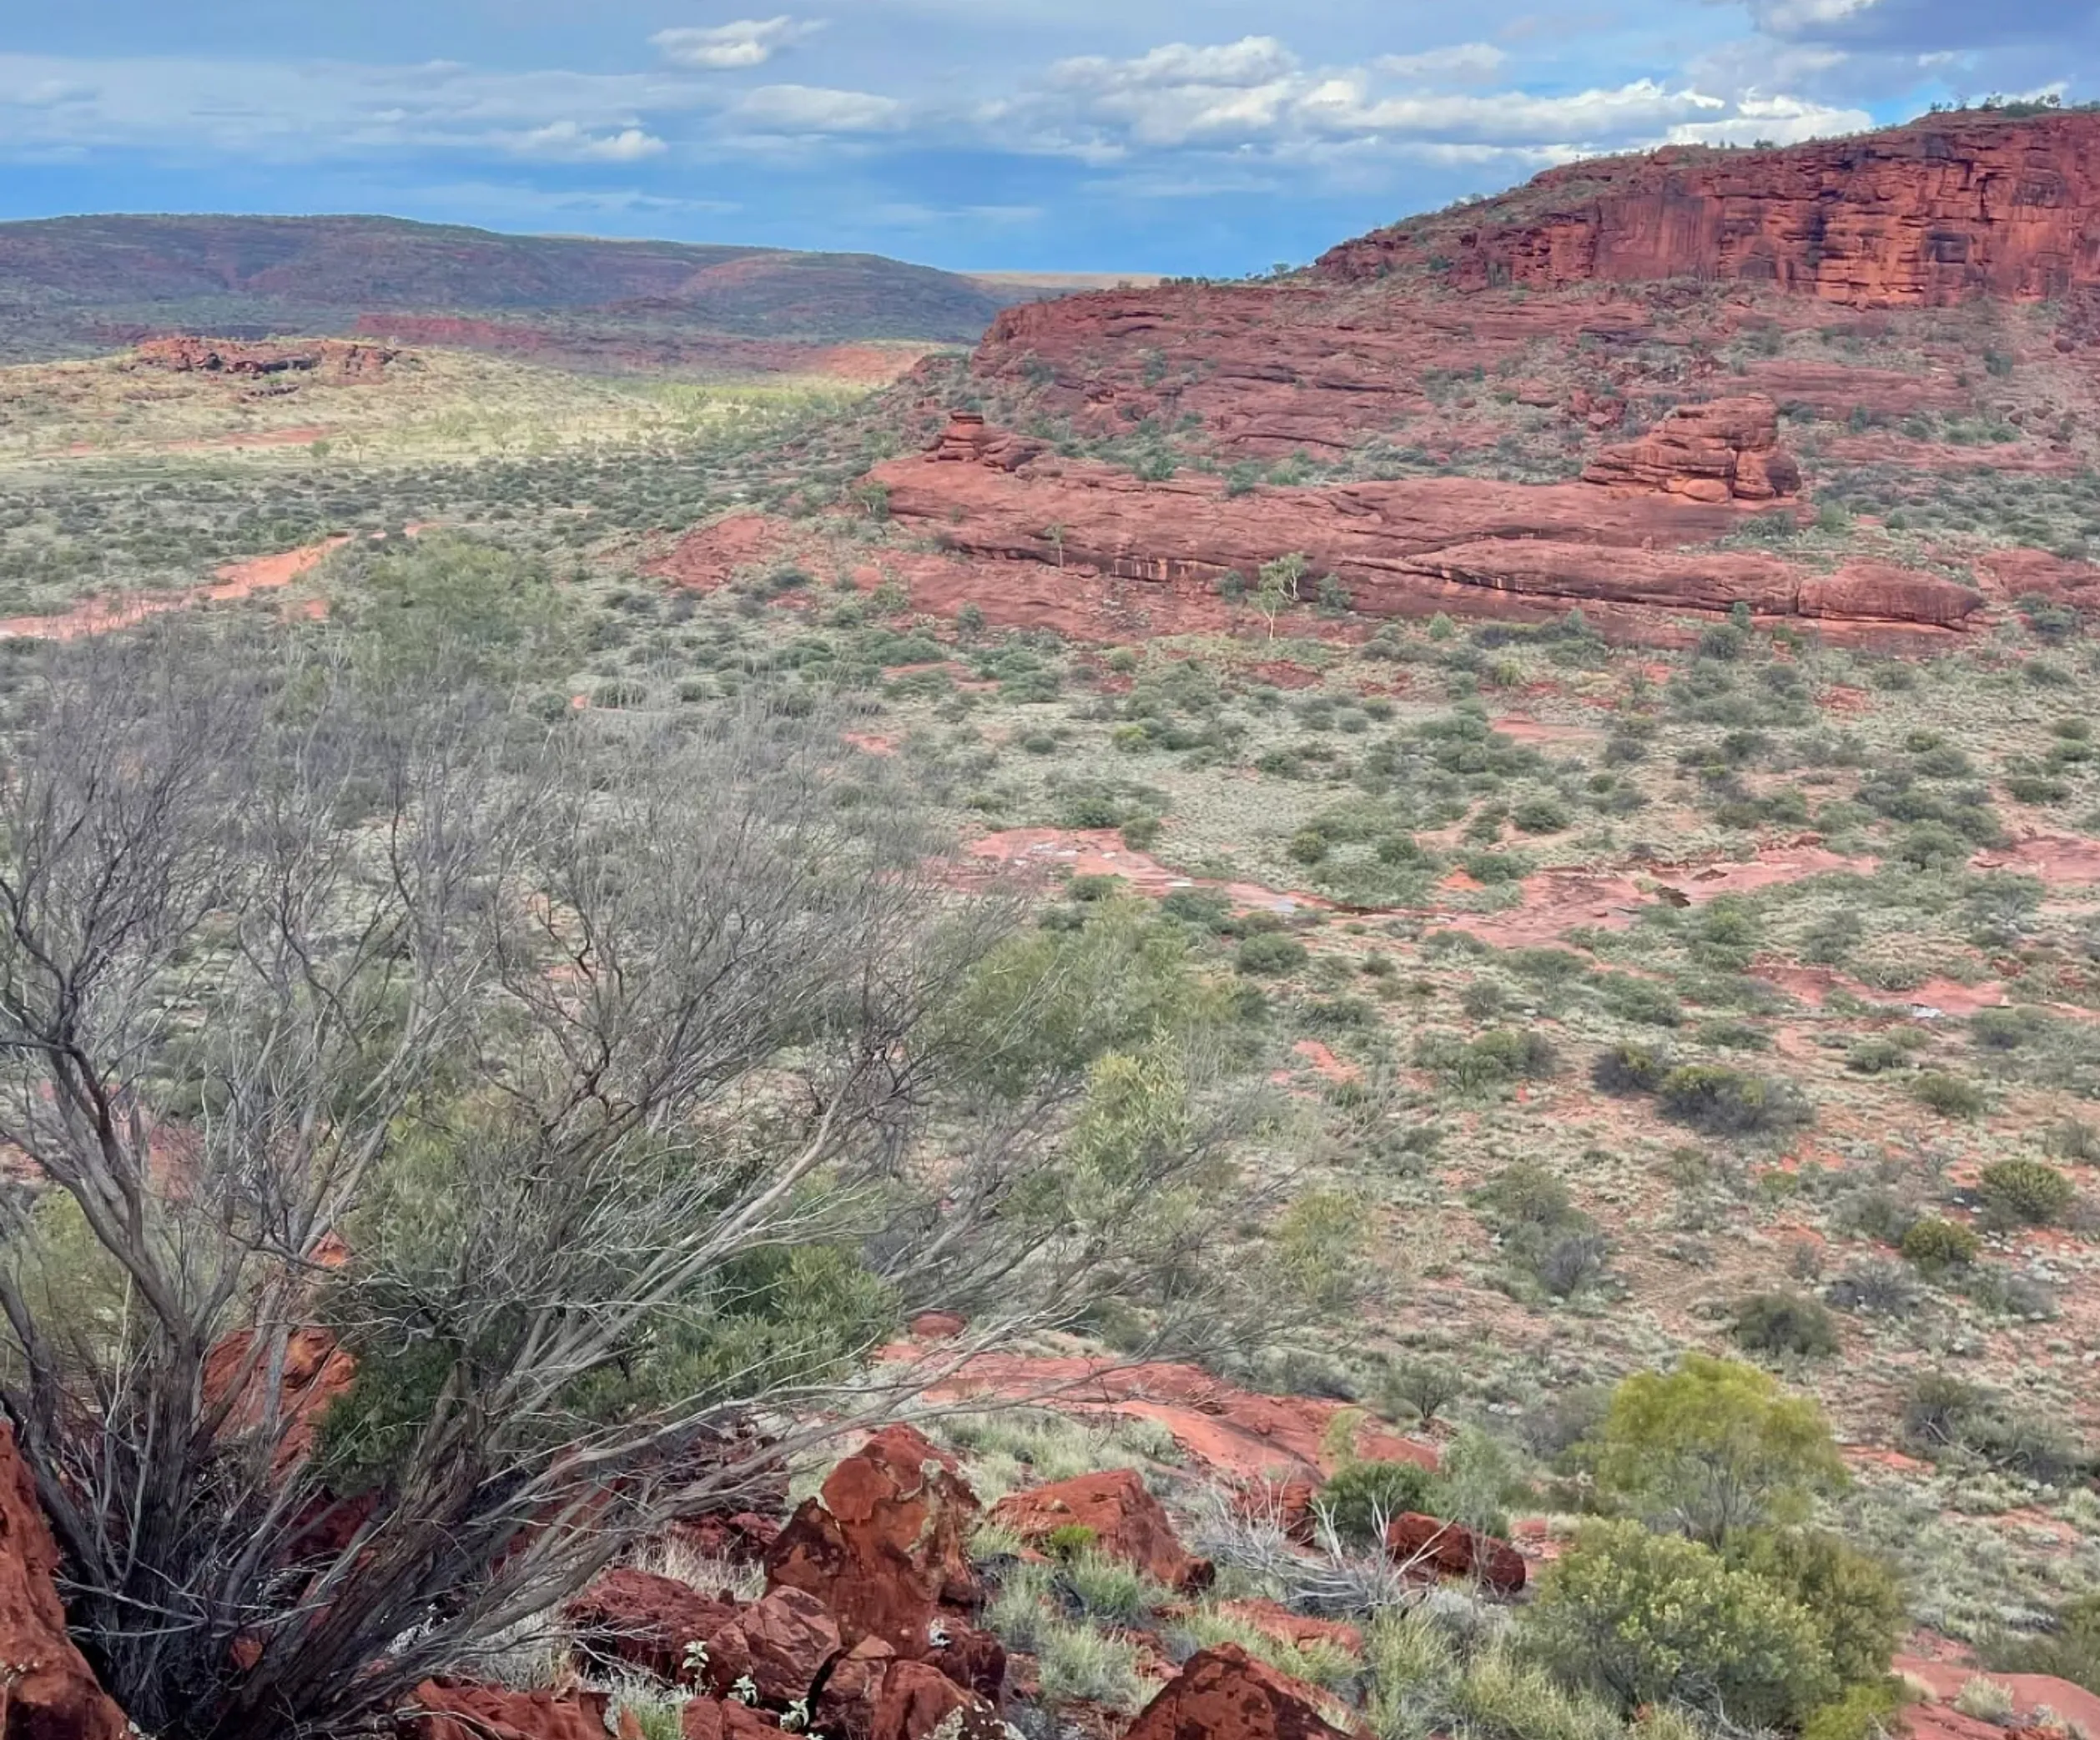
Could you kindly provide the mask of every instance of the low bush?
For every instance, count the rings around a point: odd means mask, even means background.
[[[2052,1627],[2037,1635],[2018,1637],[2001,1637],[1987,1641],[1982,1658],[1996,1672],[2043,1674],[2062,1679],[2100,1694],[2100,1596],[2088,1596],[2071,1602],[2056,1616]]]
[[[1739,1136],[1784,1132],[1813,1122],[1814,1111],[1799,1091],[1788,1084],[1723,1066],[1695,1064],[1674,1069],[1664,1078],[1657,1092],[1660,1106],[1666,1116],[1710,1134]]]
[[[1926,1218],[1915,1222],[1902,1235],[1900,1249],[1903,1256],[1926,1274],[1936,1275],[1968,1267],[1981,1252],[1981,1240],[1966,1224],[1938,1218]]]
[[[1651,1533],[1638,1523],[1599,1521],[1585,1525],[1568,1551],[1544,1573],[1537,1600],[1522,1620],[1520,1635],[1528,1652],[1564,1682],[1608,1695],[1628,1715],[1644,1707],[1679,1704],[1750,1727],[1796,1726],[1840,1692],[1841,1682],[1814,1617],[1802,1604],[1759,1575],[1731,1566],[1718,1551],[1686,1538]]]
[[[1591,1069],[1591,1082],[1599,1091],[1616,1097],[1631,1097],[1657,1093],[1674,1067],[1667,1054],[1654,1048],[1633,1042],[1614,1045],[1599,1055]]]
[[[1325,1518],[1338,1539],[1352,1546],[1373,1548],[1382,1546],[1385,1525],[1396,1516],[1408,1513],[1435,1512],[1438,1477],[1430,1471],[1413,1462],[1357,1459],[1343,1464],[1321,1488],[1314,1501],[1316,1511]]]
[[[1980,1174],[1976,1191],[1987,1218],[1998,1225],[2052,1225],[2062,1220],[2072,1208],[2077,1193],[2067,1176],[2044,1162],[2024,1159],[2011,1159],[1987,1164]]]
[[[1236,953],[1235,964],[1240,973],[1250,974],[1272,975],[1292,972],[1305,965],[1310,956],[1304,944],[1284,933],[1267,933],[1248,937],[1241,942]]]
[[[1909,1084],[1912,1096],[1931,1109],[1946,1117],[1972,1119],[1980,1115],[1987,1104],[1982,1089],[1962,1076],[1942,1071],[1923,1071]]]
[[[1911,1452],[1932,1460],[1998,1469],[2046,1484],[2056,1484],[2090,1471],[2094,1463],[2090,1453],[2057,1423],[2018,1411],[2005,1396],[1945,1373],[1926,1373],[1916,1379],[1906,1397],[1899,1424],[1899,1441]]]
[[[1791,1293],[1771,1292],[1751,1295],[1737,1306],[1733,1325],[1734,1340],[1747,1350],[1763,1354],[1820,1357],[1835,1355],[1840,1345],[1836,1320],[1826,1305],[1812,1298]]]

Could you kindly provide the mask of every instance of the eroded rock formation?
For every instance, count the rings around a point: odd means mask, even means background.
[[[58,1548],[38,1501],[30,1471],[18,1452],[12,1426],[0,1421],[0,1658],[7,1666],[0,1682],[0,1731],[19,1740],[125,1740],[129,1730],[124,1713],[102,1690],[67,1630],[65,1617],[53,1579],[58,1565]]]
[[[1476,1580],[1489,1592],[1505,1598],[1523,1592],[1528,1577],[1526,1560],[1507,1542],[1458,1524],[1418,1513],[1405,1513],[1392,1519],[1387,1528],[1386,1546],[1397,1562],[1438,1576]]]
[[[1009,470],[991,433],[969,423],[950,430],[931,452],[885,463],[869,475],[885,490],[890,512],[954,552],[1168,586],[1251,586],[1263,565],[1292,553],[1305,557],[1307,602],[1327,582],[1329,598],[1372,616],[1420,616],[1450,607],[1477,613],[1548,615],[1591,603],[1719,614],[1745,604],[1755,615],[1957,628],[1984,605],[1983,595],[1936,576],[1856,562],[1821,576],[1775,555],[1710,547],[1741,520],[1735,501],[1704,501],[1670,490],[1614,490],[1588,484],[1538,486],[1446,477],[1235,493],[1220,479],[1191,475],[1153,483],[1105,465],[1039,456]],[[1711,420],[1742,436],[1745,418],[1733,413]],[[974,463],[958,456],[980,444],[989,456]]]
[[[1586,162],[1546,172],[1523,189],[1471,214],[1404,224],[1334,249],[1317,263],[1317,274],[1331,281],[1364,283],[1406,266],[1425,267],[1459,289],[1511,284],[1541,289],[1599,281],[1624,284],[1690,278],[1746,282],[1858,306],[1941,305],[1982,295],[2037,301],[2100,282],[2100,115],[2074,113],[2017,118],[1975,111],[1927,117],[1904,128],[1775,150],[1743,152],[1676,146],[1643,156]]]
[[[135,366],[169,372],[251,379],[286,375],[306,376],[340,385],[377,379],[400,353],[380,344],[331,339],[296,343],[265,342],[254,343],[184,335],[146,339],[137,346],[132,360]]]
[[[1763,503],[1799,493],[1801,479],[1798,464],[1779,447],[1778,406],[1767,397],[1751,395],[1679,407],[1645,437],[1634,442],[1605,447],[1584,472],[1585,482],[1649,490],[1711,504],[1739,500]]]

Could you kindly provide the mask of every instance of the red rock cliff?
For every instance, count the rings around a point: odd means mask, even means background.
[[[2100,283],[2100,113],[2068,113],[2017,119],[1976,112],[1927,117],[1903,128],[1775,150],[1734,152],[1685,147],[1550,170],[1513,194],[1463,214],[1406,223],[1333,249],[1315,268],[1328,281],[1362,282],[1403,266],[1429,266],[1461,289],[1509,283],[1544,289],[1588,281],[1627,283],[1689,278],[1760,283],[1836,302],[1866,306],[1943,305],[1983,294],[2035,301]]]

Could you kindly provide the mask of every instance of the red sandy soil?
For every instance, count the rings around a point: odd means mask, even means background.
[[[136,595],[110,600],[93,598],[60,615],[23,616],[0,620],[0,638],[69,640],[133,626],[154,615],[201,603],[229,601],[286,586],[311,571],[330,552],[350,541],[340,536],[321,543],[219,568],[215,583],[162,595]]]
[[[310,546],[219,567],[213,584],[167,593],[91,599],[61,614],[0,619],[0,638],[69,640],[131,626],[154,615],[199,604],[234,601],[262,591],[284,588],[312,571],[331,552],[350,541],[345,534]],[[325,601],[314,600],[306,607],[307,615],[325,615]],[[403,527],[405,536],[416,536],[426,527],[419,522]]]
[[[1972,867],[1980,871],[2011,870],[2034,876],[2051,888],[2100,884],[2100,841],[2067,836],[2039,836],[2019,842],[2007,850],[1982,852],[1972,860]]]
[[[1815,844],[1804,842],[1764,849],[1747,862],[1615,870],[1546,870],[1523,879],[1522,906],[1500,913],[1455,915],[1445,922],[1499,948],[1533,946],[1558,940],[1571,930],[1585,928],[1614,930],[1631,928],[1639,908],[1654,904],[1665,888],[1680,894],[1694,907],[1724,896],[1786,884],[1830,872],[1871,873],[1874,861],[1844,857]]]
[[[1359,1079],[1360,1073],[1356,1068],[1338,1059],[1327,1046],[1316,1040],[1306,1039],[1297,1042],[1292,1048],[1294,1054],[1303,1060],[1320,1076],[1331,1082],[1347,1083]]]
[[[1988,1673],[1982,1676],[2012,1690],[2016,1701],[2015,1725],[2032,1721],[2035,1710],[2045,1707],[2065,1722],[2078,1724],[2090,1734],[2100,1734],[2100,1697],[2065,1681],[2040,1675]],[[1893,1672],[1913,1675],[1943,1701],[1951,1702],[1979,1671],[1971,1666],[1911,1655],[1898,1656],[1892,1663]],[[1931,1713],[1936,1720],[1943,1713],[1936,1710]]]
[[[857,732],[842,733],[841,742],[869,755],[884,757],[894,757],[898,752],[898,743],[894,738],[877,734]]]
[[[1064,869],[1075,876],[1120,877],[1135,891],[1156,896],[1191,888],[1216,888],[1241,906],[1279,909],[1296,908],[1333,910],[1331,903],[1303,893],[1282,893],[1251,883],[1214,882],[1186,876],[1171,870],[1147,855],[1126,847],[1114,830],[1075,831],[1038,828],[1012,830],[985,837],[967,847],[969,855],[989,864],[1039,876]]]
[[[1351,1411],[1337,1402],[1255,1394],[1212,1377],[1196,1366],[1172,1364],[1122,1365],[1085,1357],[1050,1358],[986,1354],[969,1360],[956,1376],[930,1394],[934,1401],[1026,1401],[1063,1413],[1151,1421],[1167,1429],[1184,1451],[1214,1473],[1241,1480],[1283,1481],[1322,1478],[1337,1462],[1326,1444],[1337,1416]],[[1434,1448],[1364,1422],[1357,1426],[1354,1454],[1365,1458],[1408,1461],[1433,1469],[1438,1460]]]

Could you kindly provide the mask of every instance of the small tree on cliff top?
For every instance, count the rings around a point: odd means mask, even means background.
[[[750,709],[657,726],[639,713],[534,723],[486,666],[489,624],[447,655],[441,591],[390,641],[378,586],[363,631],[323,624],[263,642],[199,623],[58,650],[9,737],[0,780],[0,1132],[46,1183],[5,1199],[0,1390],[65,1553],[71,1617],[110,1689],[149,1732],[235,1740],[365,1721],[558,1600],[667,1515],[736,1496],[773,1461],[751,1426],[823,1415],[833,1431],[889,1407],[932,1374],[862,1375],[903,1315],[936,1303],[975,1311],[985,1330],[1067,1319],[1113,1288],[1194,1303],[1213,1204],[1198,1035],[1209,1005],[1161,925],[1111,913],[1077,936],[1011,935],[1003,908],[945,893],[920,869],[934,847],[902,787],[836,779],[835,725]]]
[[[1267,623],[1268,638],[1273,641],[1277,620],[1283,610],[1300,599],[1300,586],[1311,566],[1304,554],[1292,553],[1261,566],[1254,601]]]

